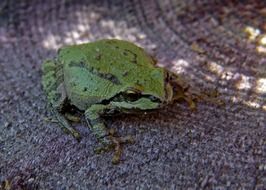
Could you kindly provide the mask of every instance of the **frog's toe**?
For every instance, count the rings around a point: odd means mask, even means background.
[[[81,136],[80,133],[76,131],[72,131],[71,133],[78,142],[82,141],[81,140]]]
[[[120,160],[122,153],[122,145],[124,144],[131,143],[131,145],[134,141],[132,137],[131,136],[128,136],[124,137],[111,137],[112,141],[114,144],[115,145],[114,150],[114,155],[112,159],[112,163],[114,164],[118,164]]]
[[[95,152],[99,154],[100,153],[106,152],[109,151],[114,150],[114,155],[112,159],[112,163],[114,164],[118,164],[121,158],[123,146],[123,144],[127,144],[130,143],[130,144],[134,143],[134,140],[132,136],[119,137],[115,136],[114,137],[115,133],[113,129],[111,129],[108,136],[105,137],[102,141],[102,145],[99,147],[95,149]]]
[[[187,103],[189,106],[189,107],[192,111],[196,110],[196,104],[192,98],[193,97],[184,97],[184,99]]]
[[[94,149],[95,153],[98,154],[99,154],[110,151],[110,150],[114,149],[114,143],[113,145],[110,141],[110,143],[106,144],[108,143],[101,143],[101,145]]]
[[[70,129],[66,128],[62,128],[64,132],[71,135],[79,142],[81,141],[81,137],[80,133],[75,130],[76,129],[68,128]]]

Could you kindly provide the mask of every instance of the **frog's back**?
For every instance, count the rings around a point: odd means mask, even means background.
[[[132,87],[141,91],[146,92],[158,93],[158,96],[163,96],[162,89],[164,86],[162,78],[164,74],[163,69],[159,68],[155,68],[155,62],[150,56],[145,53],[143,49],[127,41],[115,40],[101,40],[96,42],[79,45],[69,46],[60,50],[59,57],[59,61],[64,64],[64,80],[67,93],[69,98],[72,103],[82,110],[86,109],[89,105],[110,99],[120,92]]]

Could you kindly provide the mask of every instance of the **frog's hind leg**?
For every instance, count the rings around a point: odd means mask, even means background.
[[[133,140],[131,136],[121,137],[119,137],[115,136],[115,131],[113,130],[107,130],[103,120],[102,121],[101,116],[106,110],[110,110],[115,109],[112,105],[107,105],[95,104],[97,105],[93,105],[85,111],[85,117],[86,121],[91,128],[92,131],[96,136],[102,145],[102,146],[96,149],[96,152],[101,152],[111,150],[113,149],[115,151],[114,154],[112,161],[113,164],[117,164],[119,161],[121,156],[122,150],[122,144],[129,143],[133,143]]]
[[[191,110],[195,110],[196,109],[196,105],[192,97],[183,93],[181,93],[176,95],[175,94],[174,100],[178,100],[182,99],[180,100],[185,100],[189,106],[189,107]]]
[[[79,123],[81,120],[80,116],[75,115],[71,113],[66,112],[64,115],[67,119],[68,120],[75,123]]]
[[[79,132],[70,125],[64,116],[64,115],[61,114],[56,108],[52,108],[52,112],[56,118],[60,125],[59,125],[66,133],[70,133],[73,137],[79,141],[81,137],[80,136]]]
[[[53,97],[54,99],[52,107],[52,111],[57,119],[59,123],[61,128],[66,132],[71,134],[78,140],[80,140],[80,135],[69,123],[66,118],[62,113],[66,103],[67,103],[67,98],[63,83],[61,83],[57,88],[56,92],[57,94]]]
[[[80,139],[80,136],[78,132],[71,126],[70,125],[62,113],[65,104],[67,100],[67,98],[63,83],[63,74],[60,65],[54,61],[46,61],[43,65],[43,73],[44,73],[42,82],[43,86],[44,89],[47,95],[48,101],[50,102],[51,106],[51,110],[54,115],[59,123],[61,128],[65,131],[71,134],[78,140]]]

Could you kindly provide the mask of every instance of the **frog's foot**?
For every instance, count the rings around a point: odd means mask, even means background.
[[[187,95],[184,93],[179,93],[181,94],[177,94],[174,98],[174,100],[183,100],[187,103],[189,107],[192,111],[196,110],[196,104],[193,97],[191,95]]]
[[[209,102],[209,103],[219,106],[224,106],[225,104],[224,100],[223,100],[219,98],[220,95],[218,91],[216,90],[206,90],[205,92],[201,92],[195,95],[196,99],[199,101]]]
[[[192,111],[196,110],[196,104],[192,97],[190,96],[184,96],[183,98],[187,103],[189,106],[189,107]]]
[[[215,105],[220,106],[224,105],[224,102],[222,100],[218,100],[216,97],[212,97],[206,94],[202,94],[197,97],[198,101],[207,102]]]
[[[81,139],[81,137],[78,131],[72,127],[61,113],[60,113],[55,109],[51,109],[55,116],[59,125],[63,130],[65,132],[70,134],[78,141],[82,140]]]
[[[115,130],[113,129],[112,128],[109,132],[108,136],[107,136],[102,139],[102,146],[99,147],[95,149],[95,152],[98,153],[106,152],[112,150],[114,150],[114,155],[112,159],[112,163],[114,164],[118,164],[120,160],[122,154],[122,150],[123,144],[127,144],[130,143],[130,144],[134,143],[134,141],[132,137],[130,136],[123,137],[119,137],[115,136]]]

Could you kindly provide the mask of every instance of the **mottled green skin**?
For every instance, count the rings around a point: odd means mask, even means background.
[[[141,48],[129,42],[120,40],[101,40],[96,42],[79,45],[68,46],[60,49],[56,59],[47,61],[43,64],[43,78],[42,83],[53,111],[62,127],[79,139],[79,133],[70,126],[64,116],[66,110],[69,105],[84,113],[87,122],[90,127],[102,144],[116,144],[110,138],[103,121],[100,117],[107,114],[110,115],[118,112],[123,113],[128,113],[152,110],[160,107],[171,102],[176,98],[186,98],[182,86],[178,85],[179,80],[177,76],[164,69],[155,66],[155,60],[150,56]]]
[[[91,105],[102,102],[104,100],[108,100],[120,93],[130,90],[135,90],[147,95],[153,95],[163,101],[165,99],[164,80],[164,70],[161,68],[155,68],[153,59],[149,56],[140,48],[131,43],[125,41],[111,40],[103,40],[97,42],[81,45],[71,46],[61,49],[59,56],[59,62],[64,63],[64,82],[68,96],[72,103],[82,110],[86,109]]]

